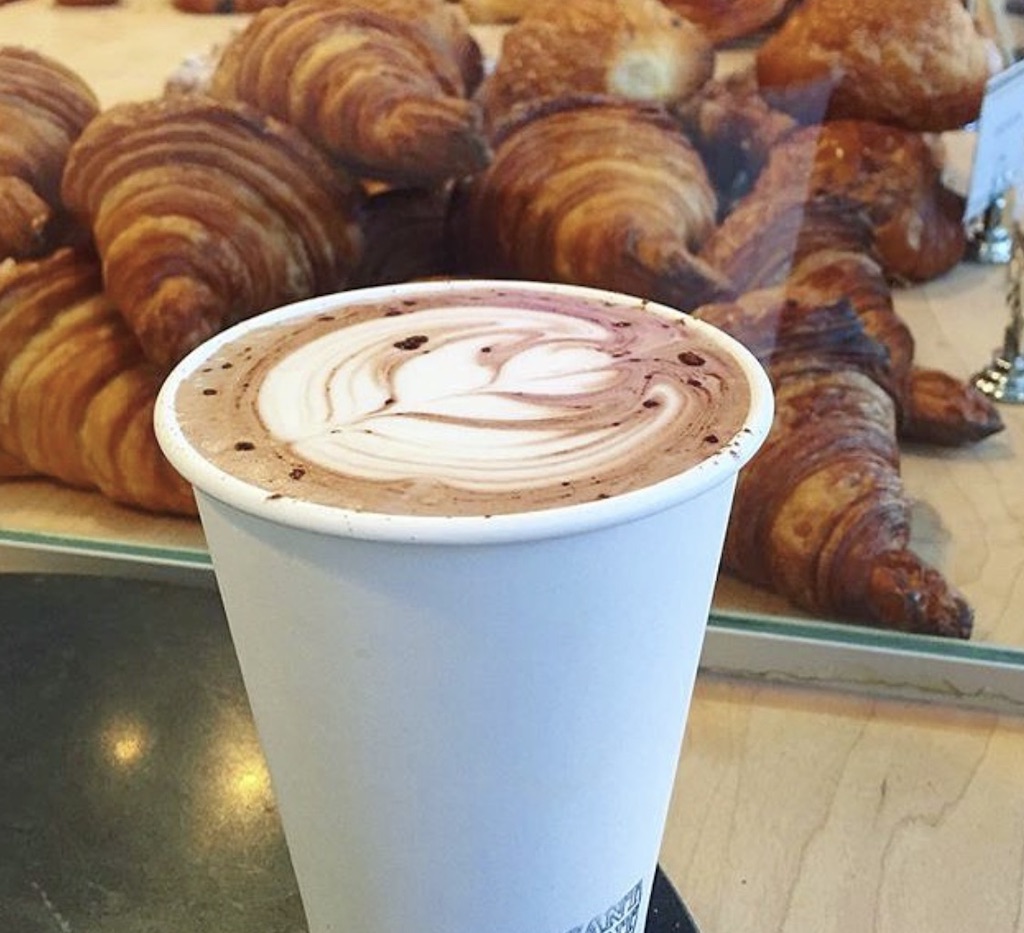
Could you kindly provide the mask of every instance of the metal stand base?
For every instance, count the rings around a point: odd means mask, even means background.
[[[975,387],[989,397],[1002,402],[1024,404],[1024,357],[1018,355],[1011,361],[996,356],[991,365],[974,376],[972,381]]]

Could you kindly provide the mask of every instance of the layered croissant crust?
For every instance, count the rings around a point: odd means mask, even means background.
[[[1,47],[0,52],[0,261],[7,257],[20,258],[40,255],[52,247],[63,210],[60,199],[60,180],[70,146],[99,109],[95,95],[80,77],[61,64],[38,53],[18,47]]]
[[[113,501],[153,511],[193,516],[196,507],[189,486],[165,460],[157,444],[152,425],[153,404],[161,381],[159,372],[144,357],[137,341],[102,290],[99,265],[92,257],[63,248],[46,259],[12,264],[0,270],[0,450],[27,469],[79,488],[97,489]]]
[[[715,224],[715,196],[699,156],[662,109],[597,98],[579,99],[564,98],[538,106],[505,125],[495,141],[494,162],[460,194],[456,227],[460,268],[471,273],[583,284],[637,294],[686,310],[731,293],[729,281],[694,255]]]
[[[595,94],[647,102],[672,103],[689,97],[713,75],[714,50],[707,36],[694,24],[674,14],[658,0],[621,0],[612,4],[604,0],[563,0],[557,3],[536,3],[505,35],[497,65],[485,81],[479,94],[490,125],[495,126],[517,106],[566,95]]]
[[[782,26],[765,41],[756,54],[757,77],[762,90],[778,106],[808,122],[840,118],[868,119],[919,131],[956,130],[977,116],[989,71],[989,50],[961,0],[806,0],[789,14]]]
[[[887,356],[864,332],[856,313],[845,300],[825,306],[793,289],[786,296],[778,290],[749,293],[735,303],[703,307],[697,315],[736,336],[761,358],[772,379],[776,401],[776,418],[764,447],[740,474],[722,564],[741,579],[777,592],[808,612],[894,629],[964,638],[970,635],[974,615],[963,596],[910,548],[910,504],[900,481],[895,402],[886,385]]]
[[[700,26],[713,42],[718,45],[750,35],[778,18],[789,4],[789,0],[663,0],[666,6]]]
[[[199,95],[183,95],[113,107],[92,121],[72,148],[63,181],[64,199],[91,229],[102,261],[106,292],[125,317],[149,359],[167,369],[203,340],[236,320],[290,301],[342,288],[361,250],[361,235],[355,218],[359,195],[354,184],[297,131],[238,103],[217,102]]]
[[[489,155],[479,106],[468,98],[483,74],[480,51],[455,9],[440,0],[295,0],[287,5],[263,10],[225,49],[211,83],[211,94],[225,100],[241,100],[300,129],[358,176],[402,184],[427,184],[470,174],[485,165]]]

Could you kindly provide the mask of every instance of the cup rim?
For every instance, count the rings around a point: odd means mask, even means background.
[[[153,421],[157,440],[167,460],[200,494],[254,517],[314,533],[375,541],[446,544],[504,543],[565,536],[640,519],[690,499],[732,478],[755,454],[766,438],[774,416],[774,392],[764,368],[747,348],[719,328],[663,304],[632,295],[584,286],[523,280],[447,278],[353,289],[293,302],[236,323],[201,344],[177,364],[162,383],[155,402]],[[175,399],[179,386],[221,347],[251,330],[344,305],[396,299],[407,294],[427,295],[478,289],[495,289],[563,295],[637,305],[662,316],[684,319],[736,359],[751,391],[747,415],[734,435],[714,454],[667,479],[604,499],[512,513],[464,516],[404,515],[348,509],[340,506],[281,497],[268,501],[267,490],[236,477],[207,460],[187,439],[175,415]]]

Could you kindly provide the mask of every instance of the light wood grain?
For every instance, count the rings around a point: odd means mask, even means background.
[[[961,933],[968,930],[1002,933],[1024,932],[1024,721],[994,716],[804,690],[765,687],[705,677],[698,680],[661,859],[706,933]]]

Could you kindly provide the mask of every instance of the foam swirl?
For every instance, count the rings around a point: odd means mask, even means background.
[[[631,307],[561,299],[556,303],[475,292],[469,297],[441,296],[438,305],[346,309],[276,333],[264,343],[250,335],[235,371],[246,375],[234,387],[218,385],[212,394],[235,396],[235,416],[242,415],[244,436],[220,450],[232,472],[246,473],[245,461],[262,464],[249,478],[274,491],[308,498],[375,511],[433,514],[486,514],[538,508],[612,495],[665,478],[722,446],[735,433],[747,409],[746,385],[729,359],[691,333],[695,328]],[[223,378],[223,363],[207,367],[211,377]]]

